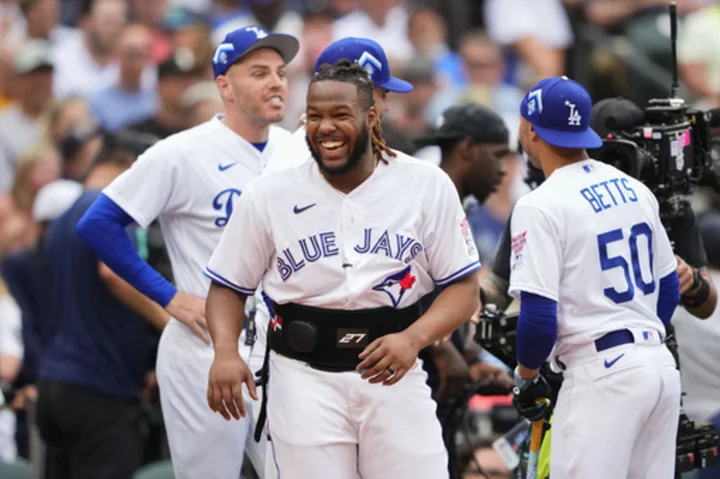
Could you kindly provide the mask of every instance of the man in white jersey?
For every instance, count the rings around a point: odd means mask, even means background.
[[[519,138],[533,165],[543,170],[546,179],[542,185],[518,201],[511,220],[512,241],[510,294],[522,301],[517,331],[518,365],[515,375],[514,403],[522,415],[532,420],[542,419],[546,407],[535,402],[549,394],[549,387],[538,371],[549,355],[564,377],[553,419],[550,475],[553,479],[634,478],[673,478],[680,399],[680,379],[672,355],[663,344],[666,326],[679,300],[677,265],[669,240],[659,218],[658,203],[650,191],[638,181],[612,167],[589,158],[585,150],[600,147],[601,139],[589,126],[592,100],[582,86],[566,77],[554,77],[543,80],[530,90],[522,102]]]
[[[388,110],[387,100],[390,93],[409,93],[414,89],[413,85],[403,80],[392,76],[388,59],[381,45],[369,38],[353,37],[347,37],[338,40],[329,45],[319,56],[315,65],[315,73],[319,70],[322,65],[327,64],[333,65],[338,61],[344,59],[357,63],[366,69],[373,83],[373,88],[375,107],[381,119]],[[303,118],[303,123],[292,135],[291,139],[286,142],[284,146],[269,158],[264,174],[269,174],[280,169],[291,167],[310,159],[310,152],[305,140],[306,132]],[[378,140],[382,138],[382,130],[379,121],[371,132]],[[397,156],[407,156],[401,152],[393,150]]]
[[[251,424],[250,418],[240,424],[227,422],[207,409],[205,393],[213,352],[206,334],[204,313],[209,281],[202,272],[246,186],[261,173],[267,158],[280,143],[289,137],[288,132],[271,124],[283,120],[287,91],[286,65],[296,55],[299,45],[295,37],[267,33],[261,27],[251,26],[230,32],[214,54],[213,66],[218,88],[222,96],[226,113],[199,126],[162,140],[146,151],[128,171],[111,184],[85,217],[81,233],[105,263],[136,288],[161,304],[174,317],[165,329],[160,342],[156,369],[165,424],[176,478],[238,479],[240,473],[245,443],[254,466],[262,472],[264,465],[264,443],[256,444],[249,432]],[[159,217],[177,285],[177,290],[109,234],[133,221],[144,227]],[[256,370],[261,367],[263,354],[248,358]],[[247,358],[252,355],[245,349],[242,355]]]
[[[236,351],[242,329],[245,298],[261,286],[273,302],[274,316],[270,324],[270,366],[267,409],[273,461],[282,479],[353,479],[357,478],[434,479],[447,476],[447,458],[426,377],[417,359],[418,351],[461,325],[478,307],[478,257],[458,195],[448,175],[433,165],[419,160],[396,157],[368,133],[379,119],[373,104],[373,84],[362,67],[345,60],[323,67],[313,78],[307,94],[307,140],[314,160],[257,179],[245,191],[205,271],[213,280],[207,301],[207,318],[216,353],[210,375],[207,397],[210,407],[227,419],[244,417],[242,383],[255,395],[252,373]],[[421,317],[418,301],[440,284],[444,289]],[[236,246],[241,239],[247,248]]]

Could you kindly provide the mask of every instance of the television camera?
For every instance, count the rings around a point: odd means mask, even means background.
[[[709,186],[720,193],[720,140],[713,139],[712,128],[720,125],[720,109],[705,111],[690,107],[683,99],[677,97],[678,84],[676,52],[677,18],[675,3],[670,4],[672,63],[672,84],[669,98],[651,99],[645,110],[631,111],[627,109],[611,112],[607,115],[603,126],[609,131],[603,139],[603,145],[590,153],[596,160],[612,165],[645,184],[658,199],[662,219],[667,229],[670,220],[683,216],[689,206],[685,196],[696,186]]]

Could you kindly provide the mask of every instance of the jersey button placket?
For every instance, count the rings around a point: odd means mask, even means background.
[[[345,278],[347,294],[347,307],[353,308],[355,304],[354,300],[355,296],[352,283],[353,282],[355,263],[355,253],[353,249],[356,237],[354,223],[354,217],[352,203],[348,198],[344,198],[342,205],[341,222],[343,230],[343,237],[342,266],[345,273]]]

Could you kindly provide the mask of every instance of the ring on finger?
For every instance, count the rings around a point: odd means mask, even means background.
[[[389,366],[386,368],[391,374],[392,375],[396,374],[396,371],[394,370]]]

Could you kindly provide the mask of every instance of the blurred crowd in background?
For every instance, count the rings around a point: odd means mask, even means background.
[[[610,96],[624,96],[644,106],[649,98],[667,96],[671,80],[670,25],[666,0],[0,0],[0,259],[24,250],[33,250],[63,199],[55,196],[36,197],[42,187],[60,178],[82,181],[109,134],[129,139],[139,153],[153,142],[205,121],[223,110],[213,77],[211,61],[215,48],[228,31],[256,23],[269,31],[292,34],[300,40],[301,52],[288,67],[290,96],[282,126],[294,131],[305,108],[305,94],[318,54],[333,41],[346,36],[370,37],[381,44],[389,56],[393,74],[415,85],[413,93],[391,96],[382,128],[390,146],[428,161],[440,162],[438,147],[417,148],[412,140],[430,130],[446,107],[470,101],[489,106],[502,116],[511,132],[511,148],[515,150],[519,106],[526,89],[543,77],[566,74],[586,85],[595,102]],[[0,460],[29,455],[23,412],[34,397],[33,387],[47,335],[29,308],[0,282],[0,381],[20,391],[0,418]],[[679,15],[678,62],[683,98],[704,108],[720,107],[720,2],[709,0],[676,0]],[[515,199],[527,191],[524,160],[517,154],[508,160],[503,183],[484,205],[468,204],[469,216],[483,264],[489,265]],[[147,230],[145,258],[167,277],[173,278],[156,224]],[[486,434],[478,444],[478,455],[491,454]],[[146,400],[154,407],[153,380],[149,373]],[[700,196],[695,203],[698,208],[710,209],[712,202]],[[510,477],[498,462],[498,477]],[[483,456],[483,463],[497,459]]]

